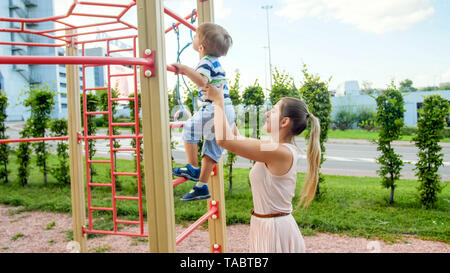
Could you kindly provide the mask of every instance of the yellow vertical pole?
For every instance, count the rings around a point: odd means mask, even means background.
[[[208,226],[210,237],[211,251],[219,250],[214,247],[219,248],[221,252],[226,252],[227,248],[225,201],[224,185],[223,172],[223,161],[221,158],[216,165],[216,175],[211,177],[208,184],[211,196],[210,201],[217,201],[219,211],[217,219],[208,219]],[[214,22],[214,5],[213,0],[197,0],[198,21],[199,25],[206,22]]]
[[[216,175],[212,176],[209,181],[208,185],[210,192],[212,198],[207,201],[216,201],[218,208],[218,216],[216,219],[210,218],[208,221],[208,227],[210,238],[211,251],[219,250],[221,252],[226,252],[227,248],[226,223],[225,193],[224,187],[223,166],[223,160],[222,157],[216,165]]]
[[[145,184],[147,208],[147,214],[150,252],[176,252],[175,222],[170,147],[169,120],[168,93],[166,75],[164,19],[164,11],[163,0],[137,0],[137,6],[139,47],[141,57],[145,57],[145,51],[150,48],[155,56],[155,74],[151,77],[144,76],[145,70],[141,67],[140,79],[142,97],[143,133],[144,152]]]
[[[84,188],[83,165],[82,143],[78,141],[78,134],[81,133],[81,121],[80,98],[80,86],[79,69],[78,65],[66,65],[67,85],[68,124],[69,148],[70,170],[71,193],[72,203],[73,235],[74,241],[79,244],[76,247],[75,251],[87,252],[87,238],[82,229],[85,225],[85,201]],[[66,56],[77,56],[78,54],[77,48],[73,39],[71,44],[66,45]],[[66,31],[66,35],[71,35],[75,31]]]

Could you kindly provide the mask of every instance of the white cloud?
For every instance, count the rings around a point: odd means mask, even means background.
[[[274,13],[278,15],[287,18],[291,21],[295,21],[304,18],[318,18],[324,20],[336,20],[343,23],[354,25],[359,29],[365,31],[379,33],[383,33],[393,31],[404,30],[416,23],[423,21],[432,15],[435,11],[430,0],[333,0],[281,0],[284,4],[282,8]]]
[[[441,75],[441,80],[446,82],[449,81],[450,83],[450,70],[447,71]]]

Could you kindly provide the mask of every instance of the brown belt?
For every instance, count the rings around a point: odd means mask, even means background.
[[[284,213],[268,214],[259,214],[255,212],[254,211],[252,208],[251,214],[254,216],[261,218],[271,218],[285,216],[290,215],[290,213]]]

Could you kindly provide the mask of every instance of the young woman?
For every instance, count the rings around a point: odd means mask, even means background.
[[[296,222],[292,215],[292,199],[295,194],[297,171],[298,151],[294,144],[294,137],[303,132],[307,126],[307,122],[311,120],[311,132],[307,150],[308,170],[306,179],[297,208],[302,204],[307,208],[314,197],[318,181],[318,169],[320,162],[321,151],[320,146],[320,124],[318,119],[309,112],[306,104],[301,100],[294,98],[283,98],[266,114],[267,121],[263,128],[271,134],[272,140],[266,141],[242,137],[238,133],[235,126],[232,131],[227,122],[222,89],[209,85],[205,92],[206,97],[214,103],[214,123],[216,139],[218,145],[237,155],[256,161],[250,173],[250,179],[253,197],[254,208],[252,212],[250,227],[250,252],[286,253],[299,252],[305,252],[305,246],[303,238]]]

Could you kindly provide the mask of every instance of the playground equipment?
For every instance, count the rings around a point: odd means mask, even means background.
[[[173,194],[173,188],[185,182],[184,178],[172,179],[169,128],[181,128],[184,123],[177,121],[169,124],[168,95],[167,90],[166,71],[176,72],[174,67],[166,66],[165,53],[165,34],[182,25],[195,32],[197,27],[187,20],[197,15],[198,23],[213,22],[213,0],[197,0],[197,10],[183,18],[163,6],[163,0],[133,0],[123,1],[118,4],[102,2],[73,0],[66,15],[43,18],[0,18],[0,21],[20,24],[20,28],[1,29],[0,32],[17,32],[38,35],[53,39],[59,43],[52,44],[15,42],[0,42],[0,45],[16,45],[44,47],[65,47],[67,56],[0,56],[0,64],[66,65],[67,83],[68,127],[69,131],[68,136],[1,140],[0,143],[5,143],[68,140],[69,146],[73,226],[74,241],[78,242],[81,252],[87,252],[87,234],[100,234],[148,237],[150,252],[175,252],[176,248],[186,237],[208,219],[209,226],[211,252],[226,252],[226,241],[224,192],[222,162],[217,163],[209,185],[212,198],[208,201],[208,211],[190,227],[175,238],[175,228]],[[111,80],[115,77],[134,77],[134,98],[113,98],[111,94]],[[127,101],[135,105],[135,123],[113,123],[112,102]],[[107,66],[108,85],[104,87],[86,88],[85,69],[94,66]],[[122,151],[137,152],[137,172],[117,172],[114,160],[114,152]],[[88,112],[86,106],[86,93],[107,89],[108,93],[108,111]],[[138,201],[139,210],[139,221],[117,219],[116,200]],[[110,142],[110,160],[89,160],[89,139],[104,139]],[[87,119],[89,115],[107,115],[109,131],[107,136],[88,136]],[[116,196],[116,180],[117,176],[137,176],[138,196]],[[113,213],[114,230],[110,231],[93,229],[92,211],[109,211]],[[112,196],[112,207],[95,207],[92,203],[91,189],[95,187],[111,188]],[[111,164],[111,182],[95,183],[91,181],[89,169],[92,164]],[[144,160],[148,234],[145,233],[143,216],[140,145],[140,141],[144,141]],[[115,8],[120,11],[116,15],[80,13],[75,11],[78,6],[91,6],[98,9],[102,7]],[[63,20],[73,16],[108,19],[109,21],[76,26]],[[85,56],[86,44],[101,43],[105,44],[107,56]],[[131,31],[130,35],[91,40],[83,39],[86,35],[101,33],[116,33],[124,30]],[[35,24],[52,21],[63,27],[47,30],[27,30],[26,25],[31,23]],[[78,65],[82,65],[83,83],[83,102],[84,134],[81,134],[81,125],[79,75]],[[114,148],[114,139],[136,139],[136,148]],[[123,16],[135,5],[137,9],[138,26],[123,21]],[[123,74],[111,74],[111,65],[128,65],[133,67],[133,73]],[[134,126],[136,134],[131,135],[113,135],[113,127]],[[132,48],[111,50],[111,41],[131,40]],[[139,225],[139,233],[130,233],[119,231],[118,224]],[[139,75],[140,81],[143,135],[139,129],[138,82]],[[164,29],[164,13],[177,21],[170,28]],[[100,26],[112,27],[104,30],[80,32],[82,30]],[[84,185],[82,141],[84,141],[86,180]],[[133,57],[114,57],[113,53],[132,52]],[[87,204],[88,222],[86,226],[86,214],[85,185],[87,192]],[[65,35],[55,35],[63,31]],[[81,48],[81,56],[77,55]]]

